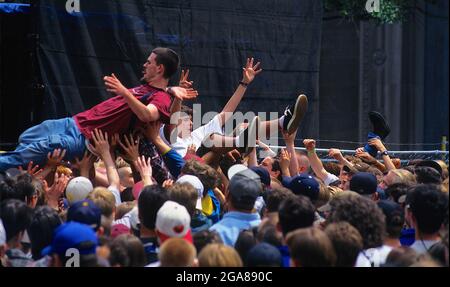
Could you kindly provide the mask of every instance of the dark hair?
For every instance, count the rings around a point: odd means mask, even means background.
[[[265,242],[277,247],[283,245],[283,241],[282,235],[277,229],[275,225],[271,224],[267,224],[259,228],[257,235],[257,241],[260,242]]]
[[[204,230],[193,234],[193,242],[198,254],[199,254],[202,249],[209,244],[214,243],[223,243],[222,240],[217,232],[214,231]]]
[[[442,178],[440,173],[435,169],[430,167],[424,166],[420,166],[415,168],[416,181],[420,184],[441,184],[442,182]]]
[[[31,222],[32,218],[32,209],[27,206],[25,202],[15,199],[10,199],[0,203],[0,218],[2,219],[5,231],[6,231],[7,243],[21,232],[25,231],[29,226]]]
[[[427,234],[437,233],[448,215],[448,194],[441,192],[438,186],[432,184],[426,185],[422,184],[412,187],[408,192],[406,202],[417,222],[417,229],[421,232]]]
[[[272,167],[272,171],[277,172],[275,171],[279,171],[280,172],[277,178],[281,183],[282,179],[282,175],[280,162],[279,160],[274,158],[273,160]]]
[[[101,267],[101,265],[99,263],[97,255],[95,253],[93,254],[80,254],[80,263],[79,267]],[[68,257],[70,256],[66,256],[63,254],[56,254],[54,255],[58,256],[61,261],[63,267],[67,265],[67,261],[72,258]]]
[[[276,188],[269,190],[267,190],[266,199],[265,197],[267,211],[270,212],[278,212],[279,207],[282,201],[288,197],[293,195],[292,191],[286,188],[282,187],[278,188]]]
[[[413,249],[408,246],[401,246],[391,250],[386,259],[386,261],[383,267],[409,267],[413,264],[417,262],[419,258],[419,256],[414,249]]]
[[[40,206],[40,207],[35,208],[33,218],[29,227],[28,228],[28,234],[30,238],[33,259],[37,260],[41,258],[41,251],[47,246],[51,244],[53,237],[53,232],[62,222],[58,214],[55,210],[48,206]]]
[[[381,210],[374,201],[365,197],[355,194],[349,194],[335,197],[330,201],[331,211],[327,221],[330,223],[346,221],[355,227],[361,235],[363,239],[363,248],[365,249],[382,246],[385,233],[385,216]]]
[[[292,260],[302,267],[327,267],[334,266],[336,261],[336,255],[332,243],[323,230],[313,227],[296,230],[288,234],[286,241],[289,248]]]
[[[193,117],[193,109],[185,105],[181,105],[181,107],[180,112],[188,115],[191,117]]]
[[[397,203],[401,204],[399,201],[400,197],[407,194],[407,192],[410,187],[410,185],[405,183],[394,183],[385,189],[385,192],[388,197],[392,198],[393,201]]]
[[[111,251],[109,259],[111,266],[117,265],[118,264],[122,267],[141,267],[145,266],[146,262],[146,256],[143,244],[141,242],[136,236],[129,234],[123,234],[116,237],[111,243],[110,249]]]
[[[193,217],[195,213],[196,209],[196,204],[198,197],[198,193],[196,189],[190,184],[186,182],[187,183],[175,183],[169,190],[169,199],[182,205],[186,208],[191,217]]]
[[[340,167],[337,163],[333,162],[324,162],[323,165],[324,169],[329,173],[334,174],[334,175],[339,177],[340,173]]]
[[[449,248],[441,241],[440,241],[431,246],[431,247],[428,252],[430,256],[440,264],[443,266],[448,267],[449,265]]]
[[[234,247],[240,256],[245,267],[247,264],[247,255],[250,250],[257,244],[256,238],[253,230],[242,230],[239,234],[239,235],[234,246]]]
[[[283,236],[286,236],[289,232],[299,228],[304,228],[312,226],[315,218],[315,208],[311,201],[308,197],[300,195],[293,195],[281,202],[279,209],[279,223],[281,227]]]
[[[208,191],[217,187],[218,181],[218,175],[216,171],[211,167],[205,164],[203,164],[195,160],[187,160],[181,171],[182,174],[193,175],[199,178],[202,183],[204,187],[204,191],[203,196],[207,195]]]
[[[139,196],[138,203],[138,208],[140,223],[145,227],[152,230],[155,228],[156,218],[158,211],[161,207],[168,199],[168,194],[166,190],[158,185],[152,185],[150,186],[145,186],[141,192]]]
[[[333,223],[326,226],[325,231],[332,243],[337,256],[336,266],[341,267],[354,267],[359,253],[363,250],[363,240],[360,234],[357,229],[347,222],[343,221],[341,222]]]
[[[245,211],[249,212],[253,210],[254,209],[256,198],[255,201],[245,200],[245,201],[235,195],[233,196],[234,195],[230,192],[228,192],[227,198],[228,202],[232,204],[233,208],[234,208],[240,211]]]
[[[152,50],[152,52],[156,55],[155,60],[158,65],[163,65],[165,69],[164,72],[164,78],[168,79],[174,75],[177,71],[179,67],[179,63],[180,61],[179,57],[177,53],[171,49],[167,48],[158,47]]]
[[[0,202],[9,199],[14,199],[16,195],[15,190],[15,180],[9,177],[5,177],[3,181],[0,182]]]
[[[37,193],[35,186],[32,183],[33,178],[30,174],[27,173],[20,175],[17,177],[17,181],[15,185],[15,194],[16,192],[15,198],[23,201],[27,203],[27,204],[30,203],[32,196],[36,195]]]

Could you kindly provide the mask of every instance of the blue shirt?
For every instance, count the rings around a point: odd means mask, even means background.
[[[259,213],[247,213],[232,211],[225,214],[221,220],[215,224],[209,229],[212,231],[216,231],[220,236],[222,240],[225,245],[234,246],[239,234],[242,230],[248,230],[259,225],[261,221]]]

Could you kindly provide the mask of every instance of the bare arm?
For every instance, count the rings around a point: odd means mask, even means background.
[[[386,147],[383,144],[380,139],[376,138],[372,138],[374,139],[369,140],[369,145],[371,145],[375,147],[380,153],[387,151]],[[385,166],[387,170],[388,171],[396,169],[396,168],[389,156],[390,155],[384,154],[383,153],[382,157]]]
[[[333,157],[335,159],[341,164],[350,168],[352,168],[355,166],[344,157],[339,149],[338,149],[333,148],[329,150],[329,156]]]
[[[286,146],[286,150],[289,154],[291,160],[290,161],[289,169],[291,177],[292,176],[294,176],[298,174],[298,161],[296,160],[295,145],[295,140],[297,132],[296,130],[294,133],[290,135],[287,133],[283,132],[283,137],[285,141]]]
[[[263,70],[259,68],[260,64],[260,61],[254,65],[254,58],[248,58],[246,65],[243,69],[243,75],[242,82],[246,85],[239,84],[234,93],[222,110],[223,111],[219,114],[220,118],[220,122],[223,127],[225,123],[232,115],[241,101],[245,92],[246,92],[247,86],[249,84],[253,81],[256,75]]]
[[[283,176],[285,176],[290,177],[291,175],[289,168],[291,160],[291,155],[284,149],[281,150],[280,164],[281,172]],[[292,176],[294,176],[293,174]]]
[[[113,186],[119,190],[120,188],[120,179],[114,162],[110,153],[110,149],[108,141],[108,133],[103,134],[100,130],[95,129],[92,133],[92,138],[94,143],[93,147],[90,143],[90,148],[99,154],[105,165],[106,170],[109,183],[110,186]]]
[[[323,165],[320,159],[317,155],[315,151],[316,144],[315,140],[311,139],[305,139],[303,142],[307,150],[307,156],[310,162],[312,170],[314,171],[315,175],[324,181],[327,177],[328,176],[328,172],[324,169]]]

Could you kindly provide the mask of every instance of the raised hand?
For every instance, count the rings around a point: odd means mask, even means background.
[[[61,149],[55,149],[52,154],[50,151],[47,156],[47,165],[51,167],[55,167],[59,165],[62,161],[66,153],[66,151],[64,148],[61,152]]]
[[[27,167],[27,173],[33,176],[39,176],[39,174],[44,170],[40,169],[39,170],[39,165],[35,165],[33,168],[33,161],[30,161]],[[20,171],[24,171],[22,167],[23,166],[18,166],[18,168]]]
[[[246,83],[247,84],[251,83],[254,80],[255,76],[259,74],[263,70],[258,66],[260,66],[260,62],[257,62],[254,66],[254,58],[247,58],[246,66],[243,69],[243,77],[242,82]]]
[[[139,148],[140,136],[139,136],[135,139],[134,139],[132,134],[130,134],[128,139],[127,135],[124,135],[124,139],[125,143],[123,143],[120,139],[118,140],[119,144],[125,152],[126,154],[127,159],[133,162],[137,160],[139,157]]]
[[[174,183],[175,182],[171,179],[168,179],[164,181],[162,185],[163,188],[168,189],[172,187]]]
[[[188,89],[181,87],[169,87],[167,90],[167,92],[171,94],[178,99],[182,101],[184,100],[188,100],[195,99],[198,95],[198,91],[193,89],[194,88],[186,88]]]
[[[373,138],[368,141],[369,145],[374,146],[378,151],[382,152],[386,151],[386,149],[382,142],[379,138]]]
[[[89,151],[85,151],[83,158],[80,160],[79,158],[75,158],[75,162],[72,165],[72,167],[79,170],[80,171],[80,175],[85,177],[89,177],[89,172],[94,163],[96,159],[96,156],[92,155]]]
[[[331,148],[330,150],[329,148],[329,152],[328,155],[333,158],[339,161],[344,158],[343,157],[343,156],[340,150],[335,148]]]
[[[193,144],[192,144],[188,146],[187,152],[186,154],[196,155],[196,151],[197,149],[195,145]]]
[[[114,73],[112,73],[111,76],[106,76],[102,79],[104,79],[104,83],[107,89],[107,91],[112,93],[115,94],[123,96],[124,94],[128,92],[128,89],[122,85],[122,84],[118,78],[116,77]]]
[[[102,157],[107,153],[109,153],[110,146],[109,145],[107,132],[103,133],[103,132],[95,128],[93,132],[91,132],[92,138],[94,145],[90,144],[89,145],[90,148],[96,153]]]
[[[290,164],[291,156],[285,149],[282,149],[280,155],[280,165],[281,169],[286,168],[288,169]]]
[[[307,150],[310,151],[314,150],[316,147],[316,141],[313,139],[305,139],[303,142],[304,145]]]
[[[55,209],[59,207],[59,205],[58,201],[61,196],[64,192],[69,180],[69,177],[63,174],[59,175],[58,173],[55,173],[53,185],[49,188],[46,181],[44,181],[44,190],[47,200],[48,204]]]
[[[146,156],[142,156],[137,158],[138,159],[134,161],[134,164],[136,168],[144,182],[144,185],[149,185],[153,182],[151,180],[152,174],[151,160],[150,156],[146,162],[145,157]]]
[[[367,152],[365,152],[363,148],[357,148],[356,151],[355,156],[361,159],[365,162],[368,163],[372,163],[376,161],[377,160],[373,157]]]
[[[157,121],[152,122],[148,123],[145,132],[145,136],[150,140],[153,142],[156,141],[154,140],[160,136],[159,134],[161,126],[161,122]]]
[[[189,81],[188,79],[189,75],[189,69],[185,70],[187,71],[183,70],[182,70],[180,79],[179,84],[180,87],[187,89],[189,89],[193,87],[193,81]]]
[[[224,157],[228,158],[233,162],[237,162],[237,160],[241,158],[241,156],[240,152],[236,149],[235,149],[231,151],[226,153],[224,156]]]

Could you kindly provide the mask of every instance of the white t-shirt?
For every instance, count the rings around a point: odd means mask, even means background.
[[[431,247],[435,244],[439,242],[438,240],[416,240],[410,247],[414,250],[419,254],[424,254],[428,252]]]
[[[324,183],[327,187],[328,186],[332,183],[340,179],[335,175],[330,173],[327,173],[327,177],[324,179]]]
[[[194,130],[189,137],[183,138],[177,137],[176,143],[170,143],[170,141],[165,138],[164,131],[164,125],[160,130],[160,137],[169,145],[171,145],[174,150],[183,157],[186,155],[189,145],[195,145],[196,149],[200,148],[201,144],[205,138],[209,136],[214,133],[223,134],[219,115],[216,115],[211,121],[204,125]]]
[[[357,258],[356,262],[355,267],[379,267],[384,264],[385,264],[387,257],[391,251],[392,247],[385,245],[384,245],[380,247],[367,249],[360,252]]]

